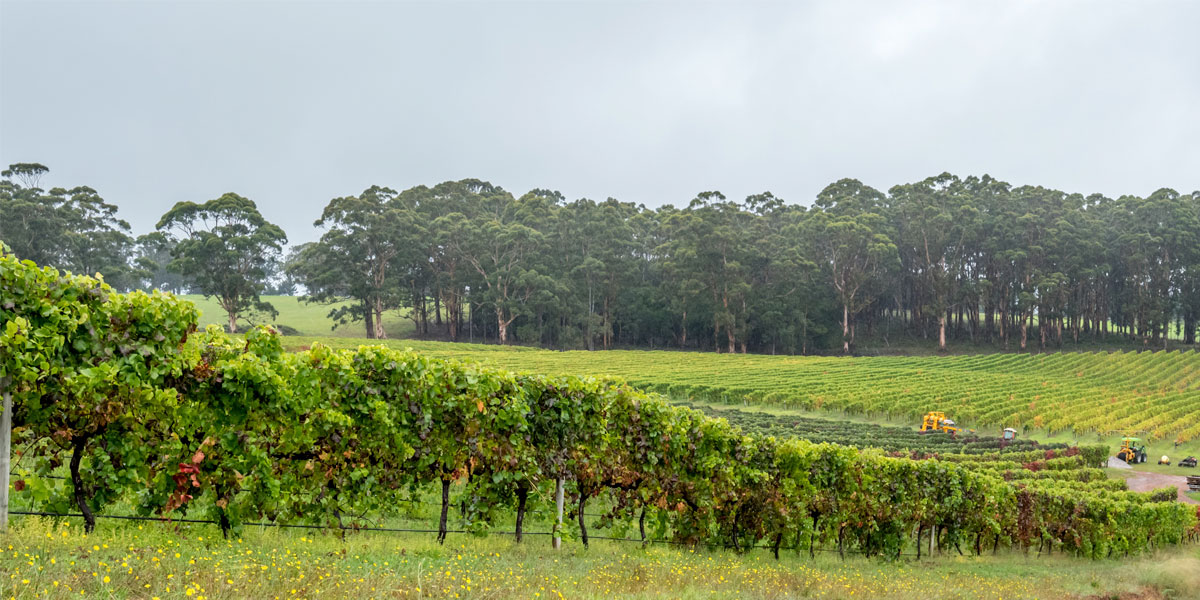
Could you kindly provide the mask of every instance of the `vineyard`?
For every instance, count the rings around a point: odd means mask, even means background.
[[[6,256],[0,258],[0,380],[12,401],[16,473],[13,489],[24,506],[54,513],[80,512],[90,532],[97,516],[116,506],[131,506],[142,516],[213,519],[227,535],[252,523],[303,523],[343,529],[370,526],[418,495],[438,506],[438,542],[454,527],[480,534],[510,530],[520,542],[531,503],[564,496],[572,522],[556,533],[589,544],[587,515],[600,513],[591,526],[630,540],[814,554],[817,550],[891,557],[910,551],[993,553],[1002,547],[1055,551],[1097,558],[1180,544],[1197,536],[1196,508],[1174,502],[1174,489],[1136,494],[1094,468],[1104,457],[1103,448],[1018,448],[995,453],[965,445],[927,460],[749,431],[617,381],[570,375],[532,375],[375,346],[341,350],[318,344],[298,352],[285,352],[280,335],[263,328],[235,338],[213,327],[198,333],[195,307],[168,294],[117,294],[97,280],[63,274]]]
[[[523,348],[400,340],[389,342],[392,346],[410,347],[432,356],[479,361],[505,368],[552,373],[588,373],[618,377],[643,390],[665,394],[675,399],[776,405],[807,410],[822,410],[913,420],[930,410],[943,410],[961,422],[980,427],[1038,429],[1054,434],[1063,432],[1138,435],[1149,439],[1186,442],[1200,438],[1200,352],[1005,354],[916,357],[803,357],[645,351],[606,351],[603,355],[581,351],[558,352]],[[312,338],[288,338],[289,347],[302,347],[314,342]]]
[[[1040,444],[1024,437],[1004,443],[1000,438],[966,434],[956,436],[942,435],[924,435],[911,428],[792,415],[780,415],[762,412],[680,403],[679,405],[697,409],[711,417],[722,418],[745,431],[776,437],[796,437],[818,443],[834,443],[847,446],[878,448],[892,452],[908,452],[918,456],[952,454],[1015,453],[1034,450],[1064,450],[1070,446],[1065,443]],[[1097,462],[1103,461],[1107,448],[1095,450],[1101,455]]]

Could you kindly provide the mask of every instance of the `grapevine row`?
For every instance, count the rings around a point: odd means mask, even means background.
[[[14,436],[21,450],[18,460],[31,475],[19,486],[34,507],[55,512],[78,506],[93,528],[93,514],[121,498],[135,498],[140,513],[173,516],[205,513],[231,531],[250,519],[355,526],[364,515],[386,514],[414,491],[432,487],[441,491],[441,538],[446,534],[452,484],[459,483],[464,526],[484,534],[514,514],[518,540],[528,501],[564,484],[586,545],[585,506],[590,499],[606,496],[605,525],[637,523],[644,535],[684,543],[745,548],[763,544],[801,550],[834,547],[890,557],[927,536],[943,548],[1047,545],[1089,556],[1104,556],[1181,542],[1195,533],[1196,513],[1189,507],[1152,495],[1084,487],[1051,479],[1007,480],[949,461],[913,460],[836,445],[756,435],[613,380],[518,373],[372,346],[340,351],[319,344],[299,353],[285,352],[279,335],[262,328],[235,339],[214,328],[197,334],[195,307],[163,294],[117,294],[95,279],[65,275],[5,256],[0,258],[0,380],[14,401]],[[65,469],[70,475],[62,486],[46,476]]]
[[[773,405],[915,420],[930,410],[943,410],[961,422],[978,427],[1032,429],[1061,432],[1139,435],[1144,438],[1184,442],[1200,438],[1200,426],[1192,416],[1200,411],[1200,352],[1089,352],[909,357],[802,357],[644,351],[607,351],[601,361],[593,353],[582,351],[556,352],[530,349],[403,340],[394,343],[440,357],[481,361],[506,368],[552,373],[586,372],[618,377],[640,388],[682,400]],[[306,345],[307,339],[296,339],[288,344]]]

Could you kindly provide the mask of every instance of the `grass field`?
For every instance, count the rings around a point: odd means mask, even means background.
[[[1010,553],[979,557],[940,556],[933,559],[886,561],[786,553],[777,562],[766,552],[744,554],[596,541],[589,550],[574,545],[554,552],[543,537],[516,544],[511,539],[456,536],[440,547],[430,536],[362,533],[338,536],[301,530],[246,529],[240,537],[224,541],[214,528],[182,524],[104,525],[86,537],[77,525],[17,516],[13,530],[0,539],[0,598],[105,598],[206,600],[332,598],[584,598],[789,598],[899,600],[1141,599],[1200,598],[1200,562],[1194,547],[1128,560],[1084,561],[1065,557]]]
[[[279,313],[278,317],[268,324],[283,325],[294,329],[303,335],[363,338],[364,334],[364,327],[362,323],[354,323],[340,326],[333,330],[334,322],[328,318],[329,311],[338,305],[311,304],[302,302],[297,296],[263,296],[262,299],[272,304]],[[226,314],[219,306],[215,300],[201,295],[182,295],[181,297],[195,303],[201,313],[200,326],[215,324],[224,327],[227,322]],[[396,311],[391,311],[385,315],[384,324],[385,330],[390,337],[401,338],[412,334],[414,330],[413,322]]]

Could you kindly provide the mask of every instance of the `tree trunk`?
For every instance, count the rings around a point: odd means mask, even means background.
[[[947,318],[944,313],[939,313],[938,324],[939,330],[938,345],[939,352],[946,352],[946,330]]]
[[[364,318],[366,333],[366,337],[369,339],[375,339],[374,319],[373,312],[370,307],[370,306],[365,303],[363,304],[364,310]]]
[[[524,483],[519,484],[516,492],[518,501],[516,516],[515,537],[515,541],[519,544],[522,540],[522,526],[525,513],[528,493],[528,489]]]
[[[843,341],[843,353],[847,355],[850,354],[850,336],[849,317],[848,304],[843,303],[843,319],[842,323]]]
[[[444,474],[441,482],[442,486],[441,495],[441,508],[437,540],[439,544],[443,544],[448,532],[447,523],[449,504],[449,497],[450,481]]]
[[[580,528],[581,541],[585,547],[588,547],[588,536],[585,521],[585,516],[584,511],[587,498],[587,493],[581,490],[578,506],[578,520]]]
[[[458,329],[458,322],[459,316],[457,313],[458,308],[449,294],[443,299],[446,309],[446,314],[448,337],[451,341],[457,341]]]
[[[231,529],[231,523],[228,517],[228,513],[223,509],[218,509],[218,523],[222,533],[223,539],[228,540],[228,535]],[[344,530],[341,533],[344,538]],[[340,521],[340,514],[339,519]]]
[[[682,313],[681,324],[681,328],[680,347],[682,348],[686,347],[687,337],[687,312],[685,309]]]
[[[496,311],[497,317],[498,333],[499,343],[502,345],[507,344],[508,338],[508,334],[507,330],[508,324],[505,320],[502,308],[497,308]]]
[[[818,514],[812,514],[812,531],[810,534],[810,543],[809,545],[810,559],[815,558],[815,552],[814,545],[816,536],[817,538],[818,531],[817,527],[819,516]]]
[[[419,295],[419,299],[421,322],[421,333],[427,336],[429,332],[429,323],[427,305],[427,297],[423,290]]]
[[[237,313],[233,311],[228,311],[227,314],[228,319],[227,323],[228,331],[231,335],[237,332]]]
[[[85,533],[91,533],[95,527],[95,517],[88,503],[88,496],[80,472],[80,464],[88,437],[78,437],[74,440],[72,456],[69,464],[74,499],[85,520]]]
[[[638,522],[639,528],[640,537],[644,546],[647,540],[645,530],[646,505],[643,505],[640,513]]]
[[[374,314],[374,320],[373,324],[374,328],[374,339],[386,339],[386,333],[383,326],[383,316],[384,308],[382,300],[377,298],[373,300],[371,309]]]
[[[605,350],[609,349],[612,341],[611,336],[612,325],[610,320],[609,299],[606,295],[604,299],[604,313],[602,337],[603,337],[603,347]]]
[[[1047,325],[1044,318],[1039,320],[1039,326],[1040,348],[1043,352],[1046,348],[1047,334]]]

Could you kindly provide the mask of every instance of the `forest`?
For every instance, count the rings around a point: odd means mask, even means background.
[[[209,201],[179,203],[162,216],[154,231],[136,235],[111,203],[89,186],[41,188],[49,169],[35,162],[10,165],[0,183],[0,237],[18,257],[77,273],[99,274],[117,290],[157,289],[210,295],[226,310],[230,331],[262,321],[273,310],[263,294],[301,294],[309,302],[330,304],[330,315],[339,326],[361,327],[366,338],[383,338],[382,316],[398,310],[412,319],[421,338],[527,344],[559,349],[666,348],[748,353],[856,353],[861,341],[918,336],[945,350],[956,342],[989,343],[1008,349],[1053,349],[1084,340],[1118,340],[1148,348],[1163,348],[1169,339],[1194,345],[1200,308],[1200,191],[1187,194],[1164,188],[1142,196],[1085,195],[977,176],[941,174],[881,191],[849,177],[827,185],[812,201],[789,202],[766,191],[738,200],[708,190],[685,202],[653,208],[611,198],[570,200],[558,191],[537,188],[519,196],[487,181],[468,179],[398,190],[380,186],[330,200],[313,224],[321,232],[317,241],[288,247],[286,232],[266,219],[252,200],[230,192]]]

